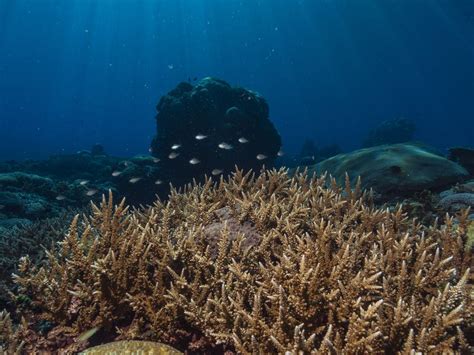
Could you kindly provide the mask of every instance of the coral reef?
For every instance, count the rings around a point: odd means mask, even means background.
[[[239,87],[233,87],[222,80],[208,77],[199,81],[194,85],[184,82],[161,98],[157,106],[158,113],[156,117],[157,133],[151,145],[151,154],[160,160],[162,180],[174,179],[173,186],[178,186],[196,179],[201,182],[205,173],[210,177],[212,170],[217,169],[227,173],[233,170],[235,166],[246,169],[258,169],[264,164],[268,167],[273,164],[281,145],[281,139],[269,118],[269,108],[264,98],[256,92]],[[195,164],[189,163],[193,159],[197,159]],[[177,155],[170,159],[170,154]],[[176,150],[171,149],[175,144]]]
[[[474,149],[471,148],[455,147],[449,149],[449,153],[448,158],[456,162],[462,166],[468,171],[470,175],[474,176]]]
[[[472,286],[468,283],[472,253],[466,248],[468,225],[467,212],[458,216],[459,223],[449,216],[443,225],[424,226],[407,218],[401,209],[378,209],[372,206],[370,195],[361,192],[360,183],[352,188],[347,178],[345,190],[340,188],[335,180],[298,173],[290,178],[286,171],[265,171],[256,176],[237,170],[229,180],[188,186],[181,192],[173,190],[167,202],[158,201],[147,209],[129,210],[123,201],[114,207],[112,194],[94,209],[90,217],[75,217],[63,241],[48,253],[46,262],[37,268],[29,257],[22,257],[16,279],[19,296],[30,298],[30,309],[23,309],[24,322],[15,332],[7,330],[3,336],[4,348],[14,348],[15,338],[24,340],[23,348],[29,352],[82,350],[87,346],[115,340],[139,339],[165,342],[181,350],[222,352],[229,350],[241,353],[309,352],[330,353],[438,353],[468,350],[468,341],[472,341]],[[80,348],[75,340],[88,329],[99,329]],[[36,329],[45,322],[52,326],[41,332]]]
[[[427,189],[439,189],[451,185],[468,177],[467,171],[459,165],[433,152],[429,148],[416,144],[403,144],[385,145],[362,149],[349,153],[335,156],[311,167],[309,171],[318,173],[329,172],[339,183],[343,182],[347,172],[352,179],[352,184],[361,176],[363,188],[373,188],[378,198],[382,200],[388,200],[395,197],[403,197]]]
[[[69,180],[72,179],[101,179],[109,177],[114,168],[118,165],[121,160],[120,158],[104,155],[94,155],[90,153],[80,152],[76,154],[71,154],[53,155],[46,160],[42,161],[32,161],[29,165],[23,164],[29,170],[41,175],[53,178]]]
[[[45,248],[49,248],[63,238],[68,229],[68,224],[64,221],[70,221],[74,215],[79,212],[76,210],[64,210],[59,216],[37,221],[30,224],[18,227],[13,227],[7,230],[0,232],[0,309],[13,310],[13,303],[10,296],[13,290],[13,283],[11,279],[11,274],[17,271],[18,261],[23,255],[28,255],[33,262],[37,264],[44,258],[45,252]]]
[[[15,331],[14,329],[12,320],[9,313],[6,311],[0,311],[0,354],[14,354],[19,353],[21,349],[20,345],[16,339],[14,339],[14,335]]]
[[[397,119],[384,121],[374,129],[370,130],[362,145],[364,147],[371,147],[379,145],[388,144],[405,143],[413,140],[414,135],[416,128],[414,121],[406,118],[399,118]]]
[[[106,153],[104,147],[100,144],[96,143],[98,144],[94,144],[91,150],[91,154],[94,155],[106,155]]]
[[[457,193],[474,193],[474,180],[469,180],[465,182],[464,182],[461,184],[457,184],[451,189]]]
[[[465,209],[469,207],[474,209],[474,193],[457,193],[455,194],[447,195],[440,200],[440,207],[447,211]]]
[[[127,159],[100,154],[94,155],[88,152],[82,152],[72,155],[57,155],[41,161],[5,162],[0,163],[0,232],[21,225],[28,225],[37,220],[59,216],[66,207],[81,208],[88,205],[90,200],[100,199],[100,194],[111,189],[117,197],[127,197],[128,202],[135,205],[151,203],[155,198],[155,193],[165,197],[169,190],[169,183],[173,182],[172,178],[159,186],[155,183],[159,175],[159,165],[154,158],[147,156],[138,156]],[[139,184],[134,184],[129,181],[135,178],[139,178]]]
[[[28,225],[32,221],[47,217],[52,213],[55,208],[55,204],[48,200],[48,198],[54,201],[54,184],[51,179],[33,174],[29,174],[21,172],[12,172],[10,173],[0,173],[0,232],[10,229],[16,225]]]
[[[439,221],[443,221],[447,211],[442,211],[439,207],[439,201],[440,199],[438,194],[429,190],[422,190],[424,191],[416,192],[409,197],[394,199],[383,204],[392,209],[396,209],[400,204],[403,208],[404,212],[411,218],[415,218],[424,225],[429,225]]]

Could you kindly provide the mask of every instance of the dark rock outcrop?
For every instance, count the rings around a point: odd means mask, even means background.
[[[259,170],[264,163],[267,167],[273,164],[281,145],[281,139],[269,118],[269,108],[264,98],[257,93],[240,87],[233,87],[224,81],[208,77],[195,84],[182,83],[162,97],[157,107],[158,113],[156,117],[157,133],[151,144],[151,152],[153,156],[160,159],[160,166],[163,179],[171,182],[177,186],[195,179],[199,180],[206,174],[210,176],[212,171],[216,169],[226,172],[233,171],[236,165],[241,168]],[[226,149],[218,148],[221,143],[227,144]],[[179,145],[179,149],[171,150],[172,145]],[[170,153],[179,154],[170,160]],[[196,135],[202,135],[206,138],[196,139]],[[238,141],[241,137],[245,138],[244,143]],[[194,164],[190,163],[191,159],[196,159]]]

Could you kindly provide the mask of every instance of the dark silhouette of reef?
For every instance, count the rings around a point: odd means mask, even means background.
[[[313,139],[309,138],[304,141],[304,142],[301,148],[300,152],[295,161],[297,166],[305,166],[312,165],[324,160],[342,153],[341,148],[336,144],[318,147],[316,143]]]
[[[474,149],[465,147],[454,147],[449,149],[448,158],[456,162],[461,165],[472,175],[474,175]]]
[[[416,125],[412,120],[405,118],[398,118],[396,119],[384,121],[370,131],[364,140],[362,146],[365,147],[370,147],[385,144],[392,144],[408,142],[413,140],[416,129]]]
[[[236,165],[246,170],[250,169],[259,170],[263,165],[272,167],[281,145],[281,138],[269,118],[269,107],[264,98],[258,93],[241,87],[233,87],[223,80],[207,77],[193,85],[184,81],[159,100],[157,107],[158,113],[156,117],[157,133],[151,145],[151,154],[160,160],[161,172],[164,180],[172,178],[177,184],[190,182],[194,177],[201,181],[205,174],[211,175],[212,170],[219,169],[225,173],[233,170]],[[228,149],[222,149],[217,146],[223,142],[229,145]],[[174,152],[180,155],[170,160],[169,155]],[[188,162],[194,158],[200,162],[193,165]],[[175,151],[170,148],[174,145],[181,145]],[[195,135],[202,135],[207,137],[200,140]],[[257,155],[265,156],[262,160],[257,159]],[[239,138],[245,138],[245,143],[239,142]]]

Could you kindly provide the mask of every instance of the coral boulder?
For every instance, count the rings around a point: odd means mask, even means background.
[[[467,171],[459,165],[432,151],[428,148],[417,144],[393,144],[362,149],[346,154],[341,154],[323,161],[311,167],[309,171],[321,173],[326,171],[336,178],[339,182],[344,182],[346,172],[354,183],[360,175],[363,188],[373,188],[382,198],[387,199],[397,196],[401,196],[427,189],[441,188],[465,179],[468,175]]]
[[[194,178],[200,179],[204,174],[211,175],[213,170],[227,172],[232,171],[236,165],[245,169],[258,169],[264,164],[268,166],[273,164],[281,145],[280,136],[269,119],[269,108],[264,98],[256,92],[239,87],[233,87],[224,81],[218,79],[207,77],[193,85],[184,81],[162,98],[157,106],[158,113],[156,117],[157,133],[151,145],[152,155],[160,159],[163,179],[177,185],[188,182]]]

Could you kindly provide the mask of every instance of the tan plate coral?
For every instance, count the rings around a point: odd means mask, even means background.
[[[13,339],[28,339],[24,347],[28,351],[67,349],[80,333],[97,326],[101,330],[90,341],[96,344],[102,339],[128,340],[137,339],[165,342],[181,350],[223,352],[227,350],[243,353],[307,352],[336,353],[434,353],[467,351],[472,334],[472,303],[470,277],[471,250],[465,248],[467,237],[467,212],[459,216],[459,224],[455,227],[453,217],[447,217],[445,224],[425,226],[407,218],[401,209],[378,209],[372,206],[368,195],[361,192],[359,186],[341,188],[331,179],[298,173],[290,178],[284,170],[271,170],[256,176],[238,171],[228,180],[188,186],[184,192],[173,191],[167,201],[158,201],[149,208],[131,211],[122,203],[114,207],[111,195],[98,206],[93,206],[93,216],[75,217],[66,236],[41,267],[35,267],[27,257],[22,259],[15,280],[21,294],[30,299],[35,313],[24,311],[25,320]],[[39,320],[51,322],[53,329],[43,335],[32,330]]]
[[[164,344],[145,341],[118,341],[116,342],[109,343],[89,348],[79,354],[82,355],[118,355],[122,354],[133,355],[180,355],[182,353],[171,347]]]

